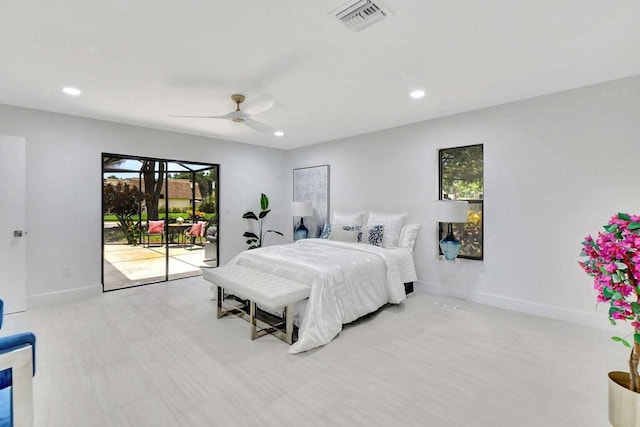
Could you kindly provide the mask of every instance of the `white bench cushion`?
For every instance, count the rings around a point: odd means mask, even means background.
[[[262,306],[274,309],[303,300],[309,296],[311,287],[272,274],[238,265],[227,265],[219,268],[203,269],[203,277],[209,281],[240,297],[248,299]]]

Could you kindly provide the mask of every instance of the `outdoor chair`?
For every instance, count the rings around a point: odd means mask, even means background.
[[[25,332],[12,335],[0,337],[0,427],[11,426],[33,426],[33,387],[32,378],[35,374],[35,350],[36,338],[34,334],[29,332]],[[2,327],[3,313],[3,301],[0,299],[0,328]]]
[[[165,220],[149,220],[147,223],[146,238],[147,242],[145,246],[150,247],[150,235],[161,235],[161,241],[160,246],[164,246],[165,226]]]
[[[185,230],[185,238],[189,237],[191,242],[191,246],[195,245],[196,238],[198,240],[200,245],[203,246],[203,238],[205,238],[205,234],[208,226],[208,222],[204,221],[198,221],[189,228],[190,229]]]

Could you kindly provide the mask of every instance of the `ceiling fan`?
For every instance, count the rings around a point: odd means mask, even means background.
[[[259,97],[247,105],[241,110],[239,105],[245,100],[245,96],[240,94],[234,94],[230,97],[236,104],[236,110],[220,116],[205,116],[183,115],[170,115],[170,117],[197,118],[229,119],[237,123],[241,123],[258,132],[272,133],[276,130],[267,125],[251,118],[251,116],[258,114],[267,110],[274,105],[274,101],[272,97],[266,95]]]

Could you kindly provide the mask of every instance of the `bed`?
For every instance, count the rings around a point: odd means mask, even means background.
[[[349,323],[364,315],[373,312],[388,303],[397,304],[406,300],[405,283],[416,281],[412,250],[407,248],[388,248],[367,244],[315,238],[301,240],[291,244],[259,248],[239,254],[229,263],[268,273],[311,286],[310,298],[296,305],[294,318],[298,328],[298,340],[288,349],[288,353],[299,353],[328,343],[341,332],[343,324]]]

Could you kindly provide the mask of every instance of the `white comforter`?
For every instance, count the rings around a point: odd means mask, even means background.
[[[371,245],[339,242],[322,239],[305,239],[293,244],[266,247],[243,252],[234,258],[229,264],[237,264],[278,275],[311,286],[311,293],[299,326],[298,341],[289,348],[288,353],[302,352],[329,343],[341,330],[343,325],[377,309],[387,303],[400,303],[406,298],[400,268],[399,256],[392,251]]]

